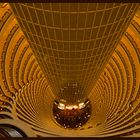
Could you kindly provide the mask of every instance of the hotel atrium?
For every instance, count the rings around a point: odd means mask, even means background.
[[[140,137],[140,7],[139,3],[0,3],[0,137],[108,137],[112,136],[127,137]]]

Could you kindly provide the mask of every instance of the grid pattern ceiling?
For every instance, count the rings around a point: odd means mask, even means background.
[[[56,97],[65,99],[69,102],[75,102],[82,99],[86,98],[89,94],[108,60],[111,56],[122,35],[127,28],[138,7],[138,3],[70,3],[11,3],[11,6],[26,37],[42,69],[46,76],[54,94]],[[77,90],[73,90],[74,87]],[[69,87],[71,87],[71,91]]]

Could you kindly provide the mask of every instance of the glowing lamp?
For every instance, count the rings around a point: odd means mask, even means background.
[[[69,110],[73,109],[73,106],[66,106],[66,109],[70,109]]]
[[[76,105],[74,105],[73,108],[76,109],[79,107]]]
[[[85,106],[85,104],[84,103],[80,103],[79,105],[79,109],[86,107]]]
[[[58,107],[59,109],[64,110],[65,108],[65,104],[61,103],[59,103]]]

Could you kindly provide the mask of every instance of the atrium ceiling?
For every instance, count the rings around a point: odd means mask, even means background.
[[[37,136],[100,136],[140,136],[140,47],[140,12],[138,3],[9,3],[1,3],[0,6],[0,78],[0,115],[15,121],[19,120],[29,127],[33,133]],[[89,98],[91,105],[91,116],[86,124],[79,128],[68,130],[58,125],[53,116],[52,111],[54,100],[59,100],[63,99],[67,104],[74,104],[82,102]],[[26,131],[25,127],[19,125],[23,131]],[[72,86],[76,87],[76,93],[71,88]]]

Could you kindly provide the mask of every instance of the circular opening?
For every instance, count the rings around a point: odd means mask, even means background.
[[[54,101],[53,108],[53,114],[56,121],[56,122],[65,128],[72,128],[72,129],[81,127],[89,120],[91,113],[91,106],[89,100],[85,100],[87,101],[77,104],[66,104],[62,102],[58,101]]]

